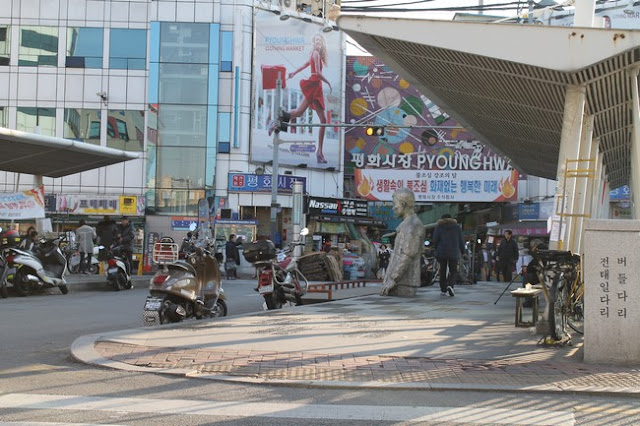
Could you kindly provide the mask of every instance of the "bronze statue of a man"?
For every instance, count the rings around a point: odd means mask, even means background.
[[[385,295],[404,297],[414,297],[420,284],[420,259],[423,248],[426,232],[424,226],[414,211],[415,199],[413,192],[403,187],[393,194],[393,208],[395,216],[403,218],[401,224],[397,227],[393,253],[383,281],[383,285],[380,294]]]

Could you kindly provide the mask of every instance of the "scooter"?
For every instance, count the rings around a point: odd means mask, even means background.
[[[420,267],[421,287],[434,285],[435,280],[438,269],[438,263],[435,257],[434,249],[430,245],[430,241],[426,240],[424,244],[425,245],[422,255],[421,253]]]
[[[25,296],[37,289],[58,287],[63,294],[68,294],[68,289],[65,275],[67,272],[67,261],[59,245],[60,237],[56,238],[43,240],[34,247],[34,252],[16,248],[10,248],[6,259],[8,266],[16,268],[12,283],[16,293],[20,296]]]
[[[100,258],[107,261],[107,268],[105,272],[107,280],[109,286],[115,290],[118,291],[132,288],[131,274],[127,270],[124,256],[122,254],[122,246],[112,246],[111,248],[103,252]],[[103,246],[98,246],[99,251],[105,248]]]
[[[259,240],[252,243],[243,244],[243,254],[246,260],[251,263],[259,270],[258,277],[258,285],[255,290],[263,297],[265,310],[279,309],[288,304],[303,305],[302,297],[306,292],[309,283],[297,266],[297,257],[293,253],[296,246],[302,246],[305,242],[292,244],[278,254],[274,245],[270,240]],[[300,234],[304,236],[308,234],[308,229],[304,227]]]
[[[145,302],[142,321],[145,326],[159,324],[180,322],[185,319],[191,318],[200,319],[227,316],[226,296],[221,286],[221,277],[219,265],[214,256],[214,243],[207,238],[198,238],[197,232],[183,242],[180,248],[169,238],[164,238],[154,245],[153,258],[154,263],[159,265],[159,269],[150,281],[149,288],[150,293]],[[195,231],[195,224],[192,224],[191,231]]]

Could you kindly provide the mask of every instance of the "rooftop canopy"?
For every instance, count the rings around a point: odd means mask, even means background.
[[[518,169],[528,174],[552,179],[556,178],[566,90],[569,85],[584,85],[586,89],[586,114],[594,116],[594,140],[599,138],[611,188],[627,184],[630,178],[630,152],[632,129],[632,99],[631,70],[640,65],[640,30],[624,30],[465,22],[342,15],[338,20],[339,27],[352,37],[364,48],[416,87],[419,91],[437,104],[487,146],[509,158]]]
[[[134,159],[138,158],[138,154],[110,148],[102,147],[83,142],[8,129],[0,127],[0,170],[56,178]]]

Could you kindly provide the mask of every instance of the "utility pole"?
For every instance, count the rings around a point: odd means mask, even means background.
[[[277,211],[279,206],[277,201],[278,187],[279,152],[279,145],[280,141],[279,134],[281,101],[282,81],[282,77],[279,71],[276,82],[276,86],[274,104],[275,106],[274,110],[278,121],[277,126],[273,134],[273,155],[271,191],[271,209],[270,213],[271,227],[271,236],[272,240],[276,241],[277,225]]]

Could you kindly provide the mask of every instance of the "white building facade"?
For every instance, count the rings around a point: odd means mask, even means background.
[[[61,178],[43,178],[50,214],[87,215],[97,221],[103,214],[136,216],[139,224],[145,223],[145,231],[165,235],[183,233],[182,222],[196,215],[197,199],[209,198],[216,212],[232,218],[257,220],[257,234],[268,234],[271,193],[243,191],[229,192],[230,174],[252,174],[259,168],[269,170],[269,158],[251,161],[252,86],[256,4],[249,1],[178,0],[4,0],[10,6],[0,8],[0,126],[75,140],[139,153],[140,159]],[[342,173],[336,168],[329,170],[285,166],[278,170],[279,175],[293,175],[305,178],[307,194],[322,197],[342,197]],[[7,192],[32,188],[36,183],[35,177],[0,171],[0,191]],[[291,194],[278,194],[280,230],[290,227]],[[322,21],[312,15],[304,19],[322,30]]]

